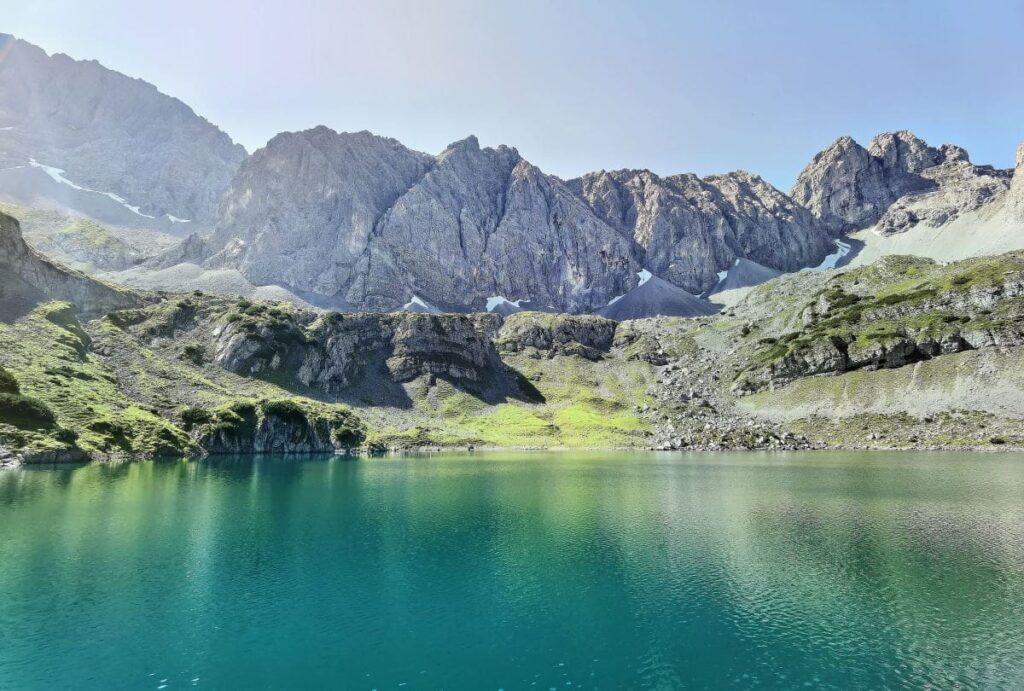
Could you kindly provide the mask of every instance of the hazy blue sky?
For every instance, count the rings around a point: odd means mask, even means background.
[[[809,157],[843,133],[865,142],[874,132],[908,128],[933,143],[954,142],[967,147],[976,162],[1012,166],[1014,147],[1024,136],[1024,0],[791,0],[783,2],[695,1],[555,1],[249,0],[0,0],[0,30],[77,58],[96,58],[107,66],[147,80],[189,104],[252,150],[278,132],[325,124],[337,130],[370,130],[431,153],[473,132],[486,145],[509,144],[547,171],[566,177],[601,168],[646,167],[662,174],[691,171],[703,174],[748,168],[787,190]]]

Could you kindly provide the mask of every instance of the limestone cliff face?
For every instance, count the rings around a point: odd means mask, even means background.
[[[1016,167],[1012,179],[1012,183],[1006,201],[1006,209],[1011,219],[1019,222],[1024,223],[1024,142],[1018,146],[1016,157]]]
[[[221,195],[246,154],[244,149],[182,102],[159,92],[154,86],[110,70],[94,61],[78,61],[61,54],[48,55],[36,46],[6,35],[0,37],[0,167],[29,166],[29,160],[64,170],[65,177],[81,187],[117,195],[144,214],[160,217],[168,214],[201,225],[213,220]]]
[[[838,139],[823,151],[818,153],[799,176],[791,192],[792,199],[808,209],[834,234],[869,225],[877,219],[892,200],[892,194],[885,183],[879,162],[863,147],[850,137],[845,136]]]
[[[645,268],[679,287],[698,294],[717,284],[717,274],[742,257],[785,272],[816,264],[831,250],[831,239],[806,210],[756,176],[741,172],[701,179],[688,174],[663,179],[643,170],[593,174],[567,183],[541,172],[510,147],[481,148],[474,136],[455,143],[435,157],[410,151],[395,141],[365,133],[346,134],[322,128],[279,135],[246,162],[225,198],[217,231],[199,250],[209,268],[238,268],[254,285],[276,284],[334,299],[334,304],[365,309],[396,309],[415,297],[444,310],[482,309],[493,296],[576,313],[598,309],[638,285],[637,272]]]
[[[921,170],[918,176],[929,188],[922,192],[905,194],[894,201],[878,220],[877,231],[884,235],[903,232],[920,224],[935,228],[954,220],[962,214],[974,211],[1004,197],[1010,185],[1010,172],[971,164],[966,151],[959,147],[945,145],[939,149],[938,162]]]
[[[635,274],[642,266],[632,243],[597,218],[561,181],[547,176],[511,148],[481,149],[474,136],[451,146],[438,157],[434,168],[387,211],[379,223],[367,257],[365,276],[349,293],[349,301],[380,308],[406,301],[414,293],[432,304],[448,308],[471,306],[481,310],[489,296],[501,296],[571,311],[585,311],[599,307],[636,284]]]
[[[311,131],[279,135],[246,163],[225,198],[218,229],[207,243],[207,266],[237,268],[254,284],[276,284],[336,298],[338,303],[372,309],[395,309],[415,296],[435,306],[452,309],[482,308],[488,298],[496,295],[577,312],[599,307],[636,284],[636,273],[641,267],[634,244],[596,217],[563,183],[540,172],[510,148],[481,149],[474,137],[454,144],[436,158],[408,150],[397,142],[365,133],[339,134],[321,126]]]
[[[974,210],[1000,197],[1009,187],[1009,172],[971,164],[966,151],[952,144],[934,148],[907,131],[876,135],[866,149],[849,137],[842,137],[816,156],[800,175],[790,195],[796,202],[808,208],[816,219],[836,235],[877,224],[879,232],[886,234],[901,232],[921,223],[935,227],[943,225],[963,213]]]
[[[0,319],[8,320],[27,311],[40,302],[54,300],[70,302],[84,313],[99,313],[139,305],[139,298],[128,290],[104,284],[85,275],[49,261],[38,254],[25,243],[17,220],[4,214],[0,214]]]
[[[647,268],[660,277],[688,291],[699,294],[713,287],[718,281],[717,273],[732,267],[736,259],[748,259],[784,272],[818,264],[833,249],[828,234],[816,224],[807,210],[757,176],[742,172],[700,178],[694,175],[678,175],[662,178],[648,171],[621,170],[589,174],[570,183],[601,219],[634,240],[644,249]]]
[[[393,379],[398,382],[408,382],[423,374],[446,378],[479,390],[486,388],[491,378],[500,375],[503,368],[491,341],[500,320],[499,315],[479,315],[446,319],[439,315],[403,314],[392,320],[391,350],[385,364]]]
[[[309,131],[278,135],[244,164],[225,197],[216,231],[206,244],[214,254],[207,262],[208,266],[238,268],[256,285],[279,284],[327,296],[344,295],[356,279],[377,221],[394,202],[420,180],[433,164],[431,156],[412,151],[394,140],[377,137],[367,132],[338,134],[323,126]]]

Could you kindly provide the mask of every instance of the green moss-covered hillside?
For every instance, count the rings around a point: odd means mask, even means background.
[[[1024,446],[1024,254],[1015,253],[946,265],[898,256],[850,271],[783,276],[754,290],[746,300],[722,315],[692,319],[667,318],[618,323],[597,317],[523,313],[504,318],[495,315],[329,314],[285,304],[206,295],[137,295],[134,307],[83,318],[74,304],[48,301],[0,325],[0,459],[42,460],[166,454],[289,453],[435,447],[595,448],[802,448],[829,447],[942,448],[1016,448]]]

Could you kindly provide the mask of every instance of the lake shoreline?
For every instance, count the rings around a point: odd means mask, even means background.
[[[93,464],[118,464],[151,461],[213,461],[225,459],[245,459],[271,457],[299,460],[322,458],[370,459],[392,457],[428,457],[448,454],[531,453],[587,453],[620,452],[644,454],[670,453],[679,454],[705,453],[715,455],[754,453],[790,453],[813,452],[818,453],[839,451],[912,453],[925,452],[963,452],[997,454],[1024,453],[1024,447],[1006,444],[969,446],[947,446],[931,445],[888,447],[884,446],[822,445],[795,447],[720,447],[716,448],[592,447],[484,446],[439,446],[393,447],[371,450],[365,449],[349,452],[291,452],[223,453],[183,455],[160,455],[140,453],[120,454],[90,454],[77,451],[71,452],[55,451],[29,453],[27,458],[16,453],[0,456],[0,471],[22,467],[42,468],[83,466]]]

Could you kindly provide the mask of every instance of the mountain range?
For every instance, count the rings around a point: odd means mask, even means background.
[[[111,261],[73,241],[57,249],[106,277],[142,288],[177,289],[196,286],[216,292],[285,296],[299,303],[348,311],[415,309],[462,312],[529,307],[555,311],[615,313],[620,319],[658,314],[696,315],[715,310],[707,298],[805,268],[830,268],[889,245],[927,256],[938,246],[956,247],[954,259],[984,251],[990,245],[1006,250],[1024,246],[1024,175],[971,163],[966,150],[950,144],[934,148],[907,131],[879,134],[865,147],[843,136],[812,159],[788,195],[747,171],[700,177],[689,173],[662,177],[646,170],[598,171],[568,181],[546,174],[510,147],[484,148],[472,135],[431,156],[369,132],[339,133],[325,127],[279,134],[252,155],[181,102],[144,83],[91,63],[52,54],[10,36],[0,36],[0,198],[12,204],[91,218],[129,244],[136,228],[148,249],[124,249]],[[155,242],[151,232],[189,236],[167,250],[170,240]],[[979,239],[957,244],[967,222]],[[30,222],[25,224],[26,240],[36,242]]]
[[[932,146],[907,131],[879,134],[865,146],[843,136],[813,158],[787,195],[752,173],[658,175],[646,170],[600,171],[569,180],[546,174],[510,147],[486,148],[468,136],[433,156],[368,132],[340,133],[323,126],[278,135],[250,155],[185,105],[140,81],[3,36],[0,48],[0,464],[191,454],[284,453],[476,446],[697,449],[916,448],[1024,448],[1024,145],[1012,171],[974,164],[960,146]]]

